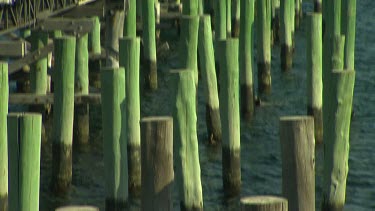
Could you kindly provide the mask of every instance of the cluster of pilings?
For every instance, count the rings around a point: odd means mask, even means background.
[[[258,97],[271,92],[271,47],[280,43],[281,71],[287,71],[293,68],[294,34],[304,20],[307,26],[306,72],[307,78],[307,116],[289,116],[280,118],[280,140],[282,160],[282,197],[268,196],[245,197],[241,199],[241,210],[315,210],[315,145],[322,141],[324,145],[324,162],[323,210],[342,210],[345,202],[345,191],[348,168],[349,136],[355,74],[354,67],[355,16],[356,0],[314,2],[314,12],[307,14],[306,21],[302,12],[302,0],[233,0],[209,1],[189,0],[173,3],[178,9],[175,18],[179,28],[179,68],[170,71],[173,114],[166,116],[141,117],[140,106],[141,91],[152,91],[158,89],[157,64],[157,39],[160,34],[162,17],[160,3],[153,0],[130,0],[127,6],[108,1],[109,8],[105,17],[105,39],[100,38],[100,19],[96,17],[89,19],[92,26],[89,31],[77,33],[55,31],[48,33],[41,28],[31,30],[30,38],[32,51],[48,50],[49,40],[53,40],[52,80],[48,82],[48,55],[36,56],[30,67],[30,95],[9,95],[8,69],[12,64],[0,62],[0,173],[0,210],[39,210],[40,150],[46,109],[53,104],[53,126],[52,135],[53,161],[51,185],[53,191],[60,194],[69,191],[72,179],[72,146],[86,145],[89,141],[89,102],[101,102],[106,191],[105,210],[127,210],[129,195],[141,198],[141,210],[173,210],[172,187],[175,180],[174,166],[176,166],[176,180],[178,185],[181,210],[203,210],[203,197],[197,133],[197,108],[197,88],[202,84],[205,91],[206,121],[209,144],[222,146],[222,178],[225,197],[239,196],[241,189],[241,174],[240,119],[250,121],[255,112],[255,94],[253,86],[254,46],[256,37]],[[8,113],[8,101],[30,103],[30,113]],[[95,76],[90,85],[101,89],[99,94],[89,93],[89,74]],[[142,24],[141,38],[137,32],[137,22]],[[89,63],[101,73],[92,74]],[[80,208],[66,207],[57,210],[76,210]],[[104,40],[104,49],[101,48],[100,40]],[[164,10],[164,17],[170,17]],[[97,210],[93,206],[86,209]]]

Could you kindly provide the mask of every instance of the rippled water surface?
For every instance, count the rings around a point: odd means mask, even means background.
[[[256,115],[251,123],[241,122],[242,195],[268,194],[279,195],[281,191],[281,161],[279,137],[279,117],[286,115],[304,115],[306,111],[306,89],[305,29],[304,22],[302,26],[296,33],[296,49],[293,70],[287,74],[282,74],[280,70],[279,47],[273,47],[272,52],[272,94],[266,97],[264,106],[256,107]],[[374,26],[375,14],[375,0],[359,0],[357,4],[356,70],[356,81],[354,99],[354,109],[355,115],[352,120],[349,169],[346,210],[375,210],[375,170],[373,166],[375,162],[374,150],[375,146],[375,75],[374,71],[375,65],[375,30]],[[104,211],[105,190],[104,169],[102,146],[101,119],[100,107],[92,106],[90,145],[86,150],[79,151],[75,150],[73,157],[73,181],[71,192],[65,197],[54,197],[49,190],[51,171],[51,147],[49,143],[44,146],[42,152],[41,179],[41,193],[40,206],[41,210],[52,210],[58,206],[70,204],[88,204],[97,206]],[[205,210],[238,210],[238,199],[224,200],[222,187],[221,172],[221,150],[206,146],[205,106],[202,85],[198,91],[198,133],[204,204]],[[175,67],[176,55],[173,53],[159,63],[159,81],[160,89],[154,93],[142,95],[142,116],[153,115],[171,115],[172,108],[170,84],[171,78],[168,73],[169,69]],[[321,200],[322,167],[322,149],[318,146],[316,154],[316,196],[318,208]],[[170,41],[172,50],[175,52],[177,38],[169,35],[174,40]],[[139,200],[132,200],[133,208],[139,207]],[[175,190],[175,208],[178,209],[177,195]],[[304,9],[311,10],[311,4],[305,4]]]

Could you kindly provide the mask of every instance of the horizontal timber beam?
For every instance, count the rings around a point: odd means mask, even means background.
[[[0,57],[23,57],[27,52],[27,43],[24,41],[0,41]]]
[[[54,104],[54,98],[53,94],[42,95],[28,94],[22,93],[19,93],[15,94],[10,94],[9,97],[9,104],[15,104],[32,105]],[[74,103],[77,104],[100,104],[101,102],[101,94],[99,93],[93,93],[88,95],[80,94],[75,94],[74,99]]]
[[[48,18],[38,23],[38,28],[42,30],[47,31],[61,30],[66,32],[87,33],[91,31],[93,27],[93,23],[92,19],[86,18],[75,19],[73,18]]]

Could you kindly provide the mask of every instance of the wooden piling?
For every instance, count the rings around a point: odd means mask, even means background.
[[[291,10],[291,2],[295,0],[282,0],[280,6],[280,28],[281,50],[280,54],[281,62],[281,67],[282,71],[286,71],[291,69],[292,68],[293,58],[293,38],[292,29],[291,14],[290,16]]]
[[[260,93],[269,93],[271,89],[271,0],[264,0],[257,2],[257,19],[256,17],[257,22],[256,26],[257,26],[257,52],[258,59],[257,57],[258,75],[258,89]]]
[[[198,58],[197,54],[198,48],[198,38],[199,20],[199,16],[187,16],[183,15],[180,19],[181,23],[181,30],[179,51],[180,57],[180,64],[183,69],[191,69],[194,73],[194,77],[195,85],[198,86],[198,63],[197,58]]]
[[[173,117],[147,117],[142,119],[141,123],[142,133],[141,143],[142,149],[142,183],[141,210],[154,210],[173,211],[173,201],[172,197],[174,177],[173,162]]]
[[[109,67],[115,67],[113,68],[119,67],[119,62],[116,54],[118,54],[119,48],[118,40],[123,36],[125,10],[120,8],[116,8],[109,11],[107,11],[105,18],[105,41],[104,46],[106,50],[106,66]]]
[[[54,99],[53,122],[53,141],[52,146],[53,150],[52,161],[52,182],[51,186],[55,193],[66,192],[70,187],[72,176],[72,148],[74,101],[74,80],[76,41],[75,37],[64,36],[59,38],[54,39],[54,44],[55,66],[53,78],[54,78]]]
[[[147,88],[151,90],[156,90],[158,86],[157,79],[157,65],[156,50],[155,27],[155,15],[154,8],[155,0],[142,0],[142,8],[143,34],[142,32],[143,38],[143,50],[145,62],[144,60],[145,67],[144,68],[146,73],[145,78]]]
[[[8,125],[9,173],[9,210],[26,211],[35,210],[39,210],[40,170],[41,136],[42,117],[40,114],[32,113],[16,113],[12,114],[9,114],[7,123]]]
[[[252,118],[254,111],[254,103],[253,80],[253,43],[254,13],[254,0],[241,0],[241,20],[240,25],[239,46],[241,46],[239,49],[239,61],[240,73],[241,95],[241,108],[242,114],[248,121]]]
[[[119,39],[120,57],[120,66],[125,68],[126,88],[126,94],[127,98],[126,102],[127,120],[127,144],[129,177],[129,191],[131,195],[140,195],[141,185],[141,152],[140,117],[140,90],[139,75],[140,53],[140,39],[133,37],[127,37]]]
[[[240,194],[241,184],[241,176],[240,153],[240,124],[239,101],[239,75],[238,52],[238,39],[235,38],[219,41],[218,44],[220,59],[220,68],[223,74],[220,80],[221,87],[220,96],[220,112],[221,116],[223,141],[222,148],[222,170],[224,191],[227,196],[234,196]]]
[[[227,11],[226,2],[228,0],[220,0],[215,4],[214,13],[214,20],[215,26],[214,24],[215,36],[215,41],[218,41],[222,39],[226,39],[227,35],[227,30],[226,26],[227,24],[226,20],[227,14],[226,9]]]
[[[279,34],[280,24],[280,0],[272,0],[272,18],[271,22],[272,30],[272,35],[271,39],[272,41],[272,45],[278,44],[280,40]]]
[[[200,16],[199,32],[199,39],[198,37],[199,44],[198,48],[199,52],[200,64],[202,76],[206,98],[206,119],[208,138],[210,144],[214,144],[221,143],[222,138],[219,105],[219,100],[218,93],[216,72],[214,54],[214,50],[212,37],[211,24],[211,19],[209,15]]]
[[[282,165],[282,194],[288,201],[289,210],[315,210],[315,150],[314,127],[314,121],[313,117],[307,116],[286,116],[280,118],[280,130],[279,128],[281,145]]]
[[[295,25],[295,29],[298,29],[300,27],[301,15],[300,16],[302,9],[301,0],[294,0],[295,2],[295,14],[294,19]]]
[[[242,197],[240,202],[241,206],[241,211],[287,211],[288,209],[288,203],[287,199],[281,197],[271,196],[250,196],[248,197]]]
[[[322,112],[323,96],[322,65],[322,13],[309,13],[307,23],[308,24],[306,32],[307,42],[306,54],[307,62],[307,114],[313,116],[314,118],[315,137],[316,143],[322,143],[323,139],[323,114]]]
[[[343,22],[342,30],[343,34],[345,34],[346,43],[345,44],[345,60],[344,67],[347,69],[355,69],[355,42],[356,20],[356,0],[343,0],[342,3],[343,8],[342,13],[342,24]]]
[[[136,37],[136,15],[137,7],[136,9],[137,3],[136,5],[136,0],[129,0],[127,4],[127,11],[125,15],[124,24],[123,37]]]
[[[99,208],[92,206],[78,206],[73,205],[69,206],[66,206],[60,207],[54,210],[57,211],[99,211]]]
[[[47,92],[47,57],[45,57],[35,62],[31,65],[30,78],[31,92],[37,94],[46,94]],[[48,33],[38,30],[32,30],[31,39],[31,51],[35,51],[47,45],[48,39]]]
[[[231,20],[232,22],[232,0],[225,0],[226,2],[226,23],[227,37],[231,37],[232,31]]]
[[[233,0],[232,11],[232,31],[231,36],[235,38],[237,38],[239,37],[240,29],[240,17],[241,11],[240,7],[241,3],[241,0]]]
[[[314,12],[318,13],[322,13],[322,0],[314,0]]]
[[[75,77],[74,90],[75,94],[89,94],[89,63],[88,40],[88,34],[85,34],[77,38],[76,49],[75,72]],[[86,145],[89,141],[89,104],[83,104],[74,106],[74,116],[73,143],[77,146],[82,146]]]
[[[198,15],[198,7],[199,3],[197,2],[202,0],[182,0],[183,7],[182,8],[182,13],[183,15],[196,16]]]
[[[9,92],[8,75],[8,63],[0,61],[0,95],[2,96],[0,102],[0,211],[8,211],[8,157],[7,136],[7,125],[8,103]]]
[[[102,87],[101,91],[102,101],[102,117],[104,161],[106,185],[106,189],[105,210],[121,210],[126,208],[128,199],[128,170],[127,147],[127,143],[126,139],[127,135],[126,120],[126,102],[125,71],[123,67],[115,68],[108,67],[101,70],[101,81]]]
[[[100,28],[100,21],[99,17],[95,16],[97,17],[92,17],[93,23],[93,28],[88,37],[88,43],[89,52],[96,54],[101,54],[101,47]]]
[[[331,85],[327,95],[328,95],[327,100],[323,102],[328,108],[324,112],[324,152],[323,189],[323,201],[322,210],[343,210],[345,202],[346,184],[348,171],[349,147],[349,142],[350,126],[352,107],[355,74],[355,70],[335,70],[331,72]]]
[[[174,119],[177,119],[174,129],[174,138],[176,145],[176,152],[178,152],[176,157],[177,167],[176,169],[177,181],[179,187],[180,203],[181,210],[203,210],[203,201],[201,179],[201,172],[200,168],[198,146],[197,129],[196,100],[196,87],[194,81],[194,74],[193,70],[180,70],[178,71],[172,71],[172,74],[176,74],[173,89],[176,93],[175,104]]]

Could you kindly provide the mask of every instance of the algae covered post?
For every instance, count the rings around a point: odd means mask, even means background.
[[[126,127],[126,102],[125,71],[123,67],[118,68],[106,67],[101,70],[101,79],[102,87],[101,91],[102,101],[102,116],[103,138],[103,150],[106,186],[106,195],[105,204],[106,210],[120,210],[125,209],[128,201],[128,170],[127,147],[126,138],[127,134]]]
[[[222,40],[218,42],[218,46],[220,54],[220,68],[223,73],[220,79],[221,88],[220,95],[220,104],[222,128],[222,171],[224,191],[227,196],[234,196],[240,194],[241,184],[241,175],[240,152],[240,128],[239,93],[239,76],[238,53],[238,45],[239,43],[237,38]]]
[[[54,39],[55,70],[53,75],[54,79],[54,95],[53,128],[53,141],[52,146],[53,150],[52,161],[53,159],[52,176],[52,187],[56,193],[68,191],[72,178],[72,149],[73,127],[74,101],[74,81],[76,38],[69,36],[64,36],[59,38]]]
[[[8,79],[8,63],[0,61],[0,95],[2,96],[0,99],[0,211],[6,211],[8,206],[8,157],[7,134],[7,125],[8,103],[9,90]]]
[[[291,4],[293,0],[282,0],[280,6],[280,28],[281,50],[280,54],[281,62],[281,67],[282,71],[286,71],[292,68],[293,52],[293,42],[292,25],[291,14],[290,16],[291,10]]]

